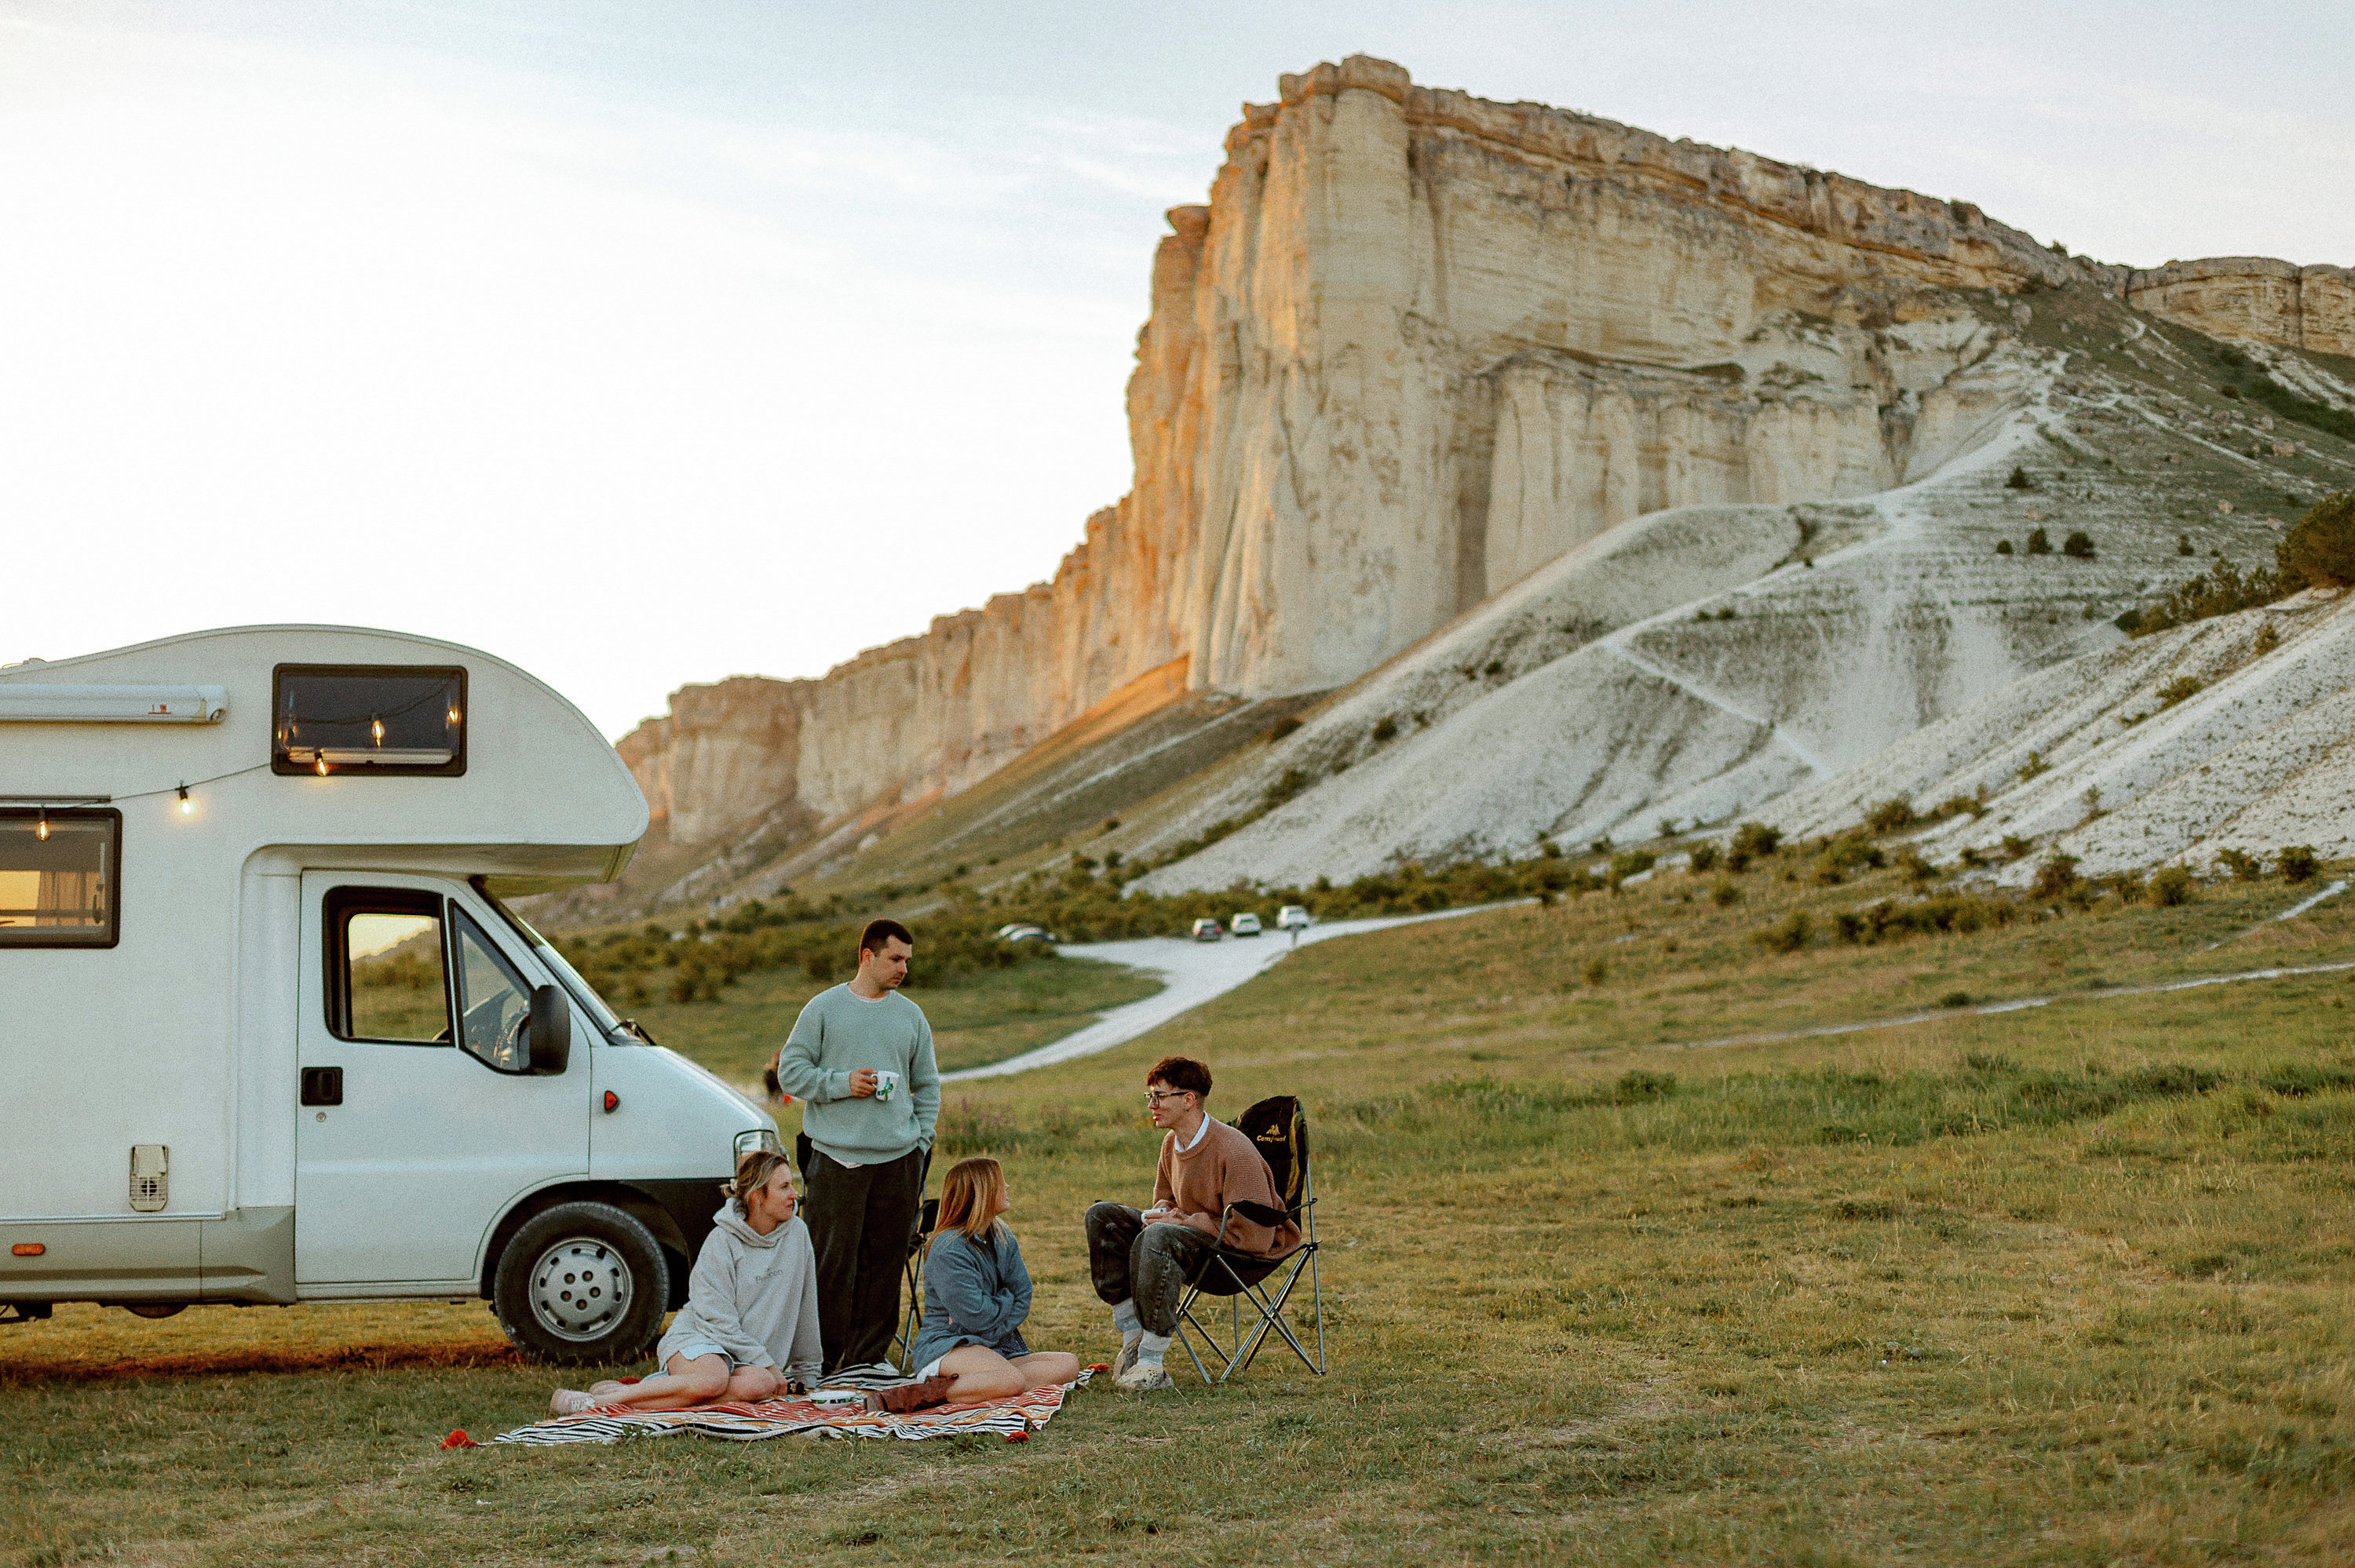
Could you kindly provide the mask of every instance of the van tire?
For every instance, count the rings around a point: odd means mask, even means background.
[[[578,1200],[554,1205],[526,1221],[505,1245],[494,1277],[493,1307],[509,1341],[531,1360],[559,1365],[623,1364],[640,1360],[657,1340],[670,1295],[670,1272],[662,1247],[647,1226],[635,1216],[608,1202]]]

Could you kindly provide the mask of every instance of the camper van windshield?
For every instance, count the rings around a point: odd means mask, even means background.
[[[463,668],[447,667],[281,665],[274,671],[272,771],[281,774],[356,772],[369,774],[456,776],[465,772],[465,677]]]
[[[618,1017],[554,946],[501,900],[489,893],[479,878],[474,885],[515,931],[526,939],[544,963],[556,973],[576,1002],[588,1012],[602,1034],[609,1038],[623,1028]]]

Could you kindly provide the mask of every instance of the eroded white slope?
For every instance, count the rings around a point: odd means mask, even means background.
[[[1726,821],[1863,761],[1923,726],[2081,649],[2121,640],[2106,620],[2147,582],[2153,563],[2126,549],[2093,561],[1996,556],[1987,528],[1973,515],[2016,453],[2043,443],[2048,414],[2037,407],[1980,430],[1977,447],[1923,482],[1868,501],[1812,506],[1695,508],[1653,515],[1592,543],[1356,688],[1308,730],[1241,768],[1163,831],[1172,838],[1248,810],[1282,768],[1295,768],[1316,787],[1145,884],[1155,891],[1356,876],[1403,861],[1528,855],[1542,835],[1568,842],[1650,837],[1659,821]],[[1400,735],[1385,743],[1374,728],[1387,718]]]
[[[1919,836],[1923,853],[1943,861],[1967,848],[1994,853],[2007,834],[2080,857],[2084,871],[2101,874],[2173,860],[2205,871],[2226,847],[2264,853],[2291,843],[2311,844],[2326,856],[2355,854],[2355,600],[2316,590],[2269,608],[2215,619],[2079,657],[1985,697],[1825,784],[1793,793],[1765,815],[1791,833],[1811,836],[1855,824],[1874,803],[1900,796],[1924,809],[1953,797],[1983,794],[1989,809],[1980,818],[1956,817]],[[2032,874],[2032,860],[2019,860],[1995,874],[2016,883]],[[2196,694],[2169,705],[2162,692],[2183,680],[2200,683]],[[2279,646],[2259,652],[2267,627]]]

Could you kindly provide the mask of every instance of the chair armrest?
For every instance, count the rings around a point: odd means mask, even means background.
[[[1282,1224],[1292,1217],[1285,1210],[1251,1201],[1238,1201],[1226,1206],[1228,1214],[1238,1214],[1252,1224],[1272,1227]]]

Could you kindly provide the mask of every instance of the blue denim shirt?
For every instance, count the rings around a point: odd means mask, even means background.
[[[919,1368],[963,1344],[979,1343],[1010,1358],[1029,1353],[1018,1330],[1031,1308],[1033,1287],[1015,1236],[1001,1224],[988,1240],[975,1244],[959,1228],[941,1232],[931,1245],[924,1262],[924,1310],[912,1354]]]

